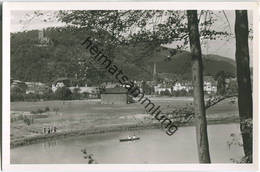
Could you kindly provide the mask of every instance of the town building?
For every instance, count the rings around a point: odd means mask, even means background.
[[[211,82],[207,81],[204,81],[204,92],[206,92],[208,94],[212,94],[217,92],[217,88],[216,83]]]
[[[114,88],[119,86],[120,84],[116,82],[102,82],[104,83],[100,84],[100,87],[103,88]]]
[[[105,90],[101,92],[101,104],[127,104],[128,102],[128,90],[124,88],[120,87],[115,87],[117,88],[109,88],[103,89]]]
[[[70,80],[68,78],[64,77],[60,78],[59,78],[55,80],[52,84],[52,91],[54,92],[59,88],[61,88],[65,86],[68,87],[70,86]]]
[[[87,95],[88,98],[98,98],[100,94],[100,90],[99,87],[96,87],[92,86],[94,87],[89,87],[86,85],[83,87],[77,87],[79,86],[74,87],[70,87],[68,88],[72,91],[70,92],[75,92],[75,90],[78,90],[78,94],[79,93]]]
[[[193,87],[191,82],[189,81],[185,82],[176,82],[172,88],[173,88],[173,91],[180,91],[184,90],[184,91],[188,92],[194,89],[193,88]]]
[[[204,87],[204,92],[208,94],[213,94],[217,93],[217,80],[216,82],[212,76],[204,76],[204,85],[203,83]]]
[[[10,89],[11,87],[11,92],[16,92],[25,93],[27,88],[27,84],[26,86],[25,82],[18,80],[14,80],[16,79],[11,78],[10,84],[11,82]]]
[[[172,92],[171,88],[166,86],[162,84],[157,84],[159,85],[154,86],[154,90],[155,94],[159,95],[162,93],[160,92],[165,92],[167,89],[171,94]]]
[[[50,88],[45,84],[40,82],[25,82],[26,86],[27,84],[26,94],[44,94],[44,92],[48,89]]]

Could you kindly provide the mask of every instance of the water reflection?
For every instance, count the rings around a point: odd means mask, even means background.
[[[198,163],[196,142],[195,127],[180,127],[178,131],[173,136],[169,136],[159,129],[141,130],[137,133],[140,139],[132,142],[120,142],[119,139],[127,137],[130,132],[117,132],[88,136],[73,137],[50,141],[43,143],[24,146],[11,149],[11,163],[21,163],[60,164],[87,163],[86,159],[83,158],[81,150],[84,147],[88,153],[92,153],[99,164],[138,164],[143,163],[152,164],[185,163]],[[230,135],[233,133],[238,136],[240,135],[239,124],[223,124],[219,125],[212,125],[208,126],[210,154],[212,163],[232,163],[232,159],[240,159],[243,155],[243,150],[241,146],[232,146],[230,149],[227,143],[230,139]]]
[[[51,140],[46,142],[40,143],[43,150],[53,149],[54,148],[57,146],[57,140]]]

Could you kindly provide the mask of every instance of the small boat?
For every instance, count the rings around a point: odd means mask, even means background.
[[[121,142],[130,141],[139,140],[141,138],[139,137],[131,136],[133,137],[130,137],[123,139],[118,140]]]

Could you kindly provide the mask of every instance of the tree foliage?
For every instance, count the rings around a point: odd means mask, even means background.
[[[56,99],[61,100],[71,100],[72,98],[72,93],[70,89],[66,87],[60,87],[62,88],[58,88],[55,92]]]
[[[101,10],[97,11],[75,10],[69,11],[67,10],[58,12],[57,18],[61,21],[67,23],[67,26],[58,28],[49,28],[44,31],[45,35],[51,40],[51,45],[44,47],[38,47],[38,31],[35,30],[11,35],[11,41],[12,47],[17,47],[11,50],[11,76],[24,81],[37,81],[50,83],[59,77],[64,77],[73,78],[75,84],[82,85],[88,83],[88,85],[96,85],[114,79],[105,73],[103,69],[94,67],[88,60],[90,56],[83,48],[78,45],[88,36],[92,37],[105,54],[111,58],[115,59],[115,63],[119,65],[125,72],[129,74],[129,77],[136,80],[140,79],[148,80],[151,76],[152,68],[145,63],[152,55],[157,56],[164,55],[156,52],[161,45],[174,42],[180,42],[175,48],[180,49],[186,46],[188,42],[187,20],[184,11],[140,10]],[[201,11],[200,16],[200,28],[203,39],[213,39],[226,34],[228,33],[215,31],[210,26],[217,20],[210,16],[212,12],[208,11]],[[176,55],[177,51],[172,48],[171,56]],[[34,12],[37,17],[45,14],[40,12]]]
[[[188,36],[187,19],[184,11],[172,10],[87,10],[72,10],[70,11],[60,11],[58,17],[59,20],[73,26],[83,28],[92,32],[97,41],[107,46],[109,45],[116,46],[133,42],[148,42],[159,45],[171,43],[174,41],[179,41],[183,42],[176,47],[181,48],[188,44]],[[199,25],[201,32],[202,39],[215,39],[221,36],[225,36],[229,35],[227,32],[214,30],[211,26],[218,19],[212,17],[213,13],[212,11],[201,11],[200,16],[200,21]],[[108,34],[100,34],[100,32],[105,30]],[[150,46],[152,50],[151,43]]]
[[[223,71],[220,71],[217,73],[216,74],[214,77],[214,78],[217,82],[217,94],[220,95],[225,95],[227,92],[228,86],[227,88],[226,84],[227,86],[226,79],[232,78],[230,77],[234,77],[231,73],[227,72],[226,72],[222,70]],[[233,90],[233,87],[232,88]]]
[[[95,65],[89,63],[90,54],[79,45],[85,35],[91,35],[89,32],[81,28],[77,28],[70,26],[72,27],[60,28],[49,28],[44,31],[45,35],[50,39],[51,45],[44,47],[38,47],[38,32],[37,30],[15,33],[11,37],[11,44],[16,49],[11,49],[11,77],[24,81],[37,81],[51,84],[55,80],[60,77],[67,77],[72,79],[72,84],[82,86],[86,84],[90,85],[97,85],[106,81],[113,81],[113,77],[112,77],[100,68],[96,68]],[[179,76],[173,76],[185,80],[190,79],[191,72],[190,68],[191,64],[191,56],[189,52],[185,51],[180,51],[175,55],[170,57],[170,61],[165,61],[165,59],[173,49],[167,48],[153,43],[152,50],[150,50],[151,43],[147,42],[140,42],[138,43],[133,43],[116,48],[114,55],[114,61],[128,76],[134,80],[150,80],[152,76],[153,62],[157,62],[157,70],[163,73],[167,73],[172,76],[173,74]],[[213,76],[218,70],[235,73],[235,68],[234,61],[228,61],[223,57],[212,55],[208,55],[203,58],[205,67],[204,74]],[[165,77],[161,76],[158,79],[163,81]]]

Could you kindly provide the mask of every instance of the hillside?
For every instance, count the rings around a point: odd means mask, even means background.
[[[88,64],[85,66],[79,65],[79,59],[86,59],[90,57],[90,55],[80,44],[88,34],[94,36],[81,29],[81,30],[73,28],[50,28],[45,31],[45,35],[51,40],[50,46],[42,47],[37,46],[38,38],[38,31],[19,32],[11,35],[11,77],[24,81],[36,81],[50,83],[58,77],[63,77],[76,78],[75,76],[83,82],[87,82],[89,84],[97,84],[111,79],[113,78],[103,71],[98,70]],[[189,52],[185,51],[178,51],[164,47],[163,47],[152,42],[143,42],[129,45],[123,45],[112,50],[114,62],[118,65],[129,78],[137,80],[150,80],[152,76],[153,66],[154,61],[157,65],[157,72],[171,74],[175,76],[179,76],[182,79],[190,79],[191,73],[191,56]],[[204,75],[214,75],[219,71],[223,70],[235,74],[236,69],[234,60],[224,57],[216,55],[203,56],[204,71]],[[105,50],[103,54],[107,54]]]
[[[158,61],[157,64],[158,71],[164,73],[170,73],[182,75],[183,79],[191,79],[191,54],[188,52],[180,52],[182,53],[176,55],[169,59],[162,61]],[[218,72],[222,70],[231,73],[235,75],[236,72],[235,61],[232,60],[221,56],[215,55],[208,55],[203,57],[204,75],[211,76],[213,76]]]
[[[174,74],[181,77],[181,79],[187,80],[191,80],[191,56],[190,52],[186,51],[175,51],[173,56],[173,49],[172,49],[149,43],[143,44],[145,43],[139,43],[139,44],[122,48],[117,52],[117,56],[121,58],[126,58],[131,59],[132,63],[141,68],[145,68],[145,71],[149,71],[150,78],[151,77],[154,63],[156,63],[157,67],[157,72],[162,73]],[[231,73],[235,76],[236,70],[236,66],[235,61],[227,57],[220,56],[218,55],[210,54],[208,55],[203,55],[204,75],[210,76],[214,76],[218,72],[222,70]],[[149,47],[146,45],[152,45]]]

